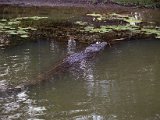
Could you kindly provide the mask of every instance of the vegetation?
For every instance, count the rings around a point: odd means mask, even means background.
[[[147,36],[150,35],[154,36],[156,38],[160,38],[160,27],[156,26],[152,26],[151,23],[146,23],[149,25],[144,26],[140,25],[144,22],[143,21],[135,18],[126,14],[118,14],[114,13],[106,14],[100,15],[102,14],[91,13],[93,14],[88,14],[85,16],[89,16],[91,20],[90,22],[82,21],[78,21],[74,24],[77,24],[81,26],[81,32],[94,33],[98,33],[103,34],[108,33],[112,33],[116,32],[119,33],[124,32],[122,33],[130,32],[131,36],[137,34],[143,34]],[[112,22],[112,24],[109,24],[107,25],[105,24],[110,22]],[[119,23],[115,22],[118,21]]]
[[[22,38],[26,38],[29,37],[29,31],[34,31],[38,29],[35,28],[30,26],[26,27],[22,27],[22,22],[27,21],[35,21],[46,18],[48,17],[42,17],[34,16],[32,17],[22,17],[11,19],[1,19],[0,22],[0,33],[6,33],[10,35],[18,35]]]
[[[140,5],[148,7],[160,7],[160,0],[92,0],[95,2],[93,3],[100,2],[107,3],[112,2],[119,3],[117,4],[131,5]]]
[[[160,7],[160,1],[158,0],[131,0],[133,1],[129,0],[113,0],[121,4],[129,4],[136,5],[140,5],[148,7]]]
[[[12,11],[14,12],[14,9],[12,10],[4,8],[6,11],[2,13],[2,16],[0,20],[0,28],[1,38],[0,45],[6,46],[10,46],[20,44],[26,41],[32,41],[36,40],[40,38],[55,39],[61,41],[67,41],[69,36],[74,36],[74,39],[84,43],[91,43],[102,40],[108,41],[112,41],[123,38],[128,39],[136,39],[149,37],[160,38],[160,28],[158,27],[157,20],[155,21],[150,20],[145,24],[142,17],[137,17],[129,12],[118,12],[121,14],[113,13],[113,10],[109,11],[104,11],[102,12],[98,10],[87,10],[89,11],[78,9],[73,12],[72,8],[66,8],[64,9],[60,8],[50,9],[46,8],[41,10],[42,9],[36,8],[40,11],[38,14],[34,12],[34,8],[31,15],[27,14],[30,12],[28,8],[24,10],[20,7],[13,15]],[[11,16],[3,16],[7,13],[12,13]],[[50,18],[44,17],[37,17],[40,16],[47,16]],[[23,17],[25,16],[33,16],[31,17]],[[19,12],[23,10],[23,13]],[[148,22],[154,22],[153,24]],[[18,13],[20,15],[15,15]],[[45,15],[44,13],[45,10]]]

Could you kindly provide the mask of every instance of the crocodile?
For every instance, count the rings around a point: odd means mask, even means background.
[[[76,65],[76,63],[80,63],[83,60],[88,60],[94,57],[98,52],[102,50],[107,46],[107,42],[97,42],[93,44],[92,44],[87,47],[82,51],[75,53],[74,53],[71,55],[70,55],[64,59],[63,60],[63,61],[59,63],[61,64],[56,64],[58,65],[51,67],[53,68],[48,71],[47,71],[43,74],[37,76],[36,80],[34,80],[28,83],[24,83],[15,87],[11,86],[5,87],[5,90],[4,87],[1,87],[0,89],[0,96],[4,95],[4,93],[6,94],[11,93],[15,93],[20,92],[24,90],[34,86],[38,84],[40,84],[48,80],[53,77],[54,77],[54,75],[58,73],[62,73],[63,71],[67,71],[68,69],[69,68]],[[2,88],[4,89],[1,90],[1,88]]]

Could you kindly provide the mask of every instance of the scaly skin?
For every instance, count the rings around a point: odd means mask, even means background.
[[[56,74],[60,73],[64,71],[69,70],[67,69],[75,65],[83,60],[85,60],[93,58],[96,54],[97,53],[104,49],[107,45],[107,42],[98,42],[100,43],[91,44],[90,46],[86,47],[86,49],[80,52],[76,53],[73,54],[64,59],[61,63],[56,66],[55,66],[50,70],[46,72],[43,74],[39,75],[36,79],[37,80],[34,80],[28,83],[16,86],[17,87],[8,86],[8,88],[1,90],[0,88],[0,96],[4,96],[7,95],[15,93],[13,94],[15,94],[20,92],[26,89],[28,89],[38,84],[40,84],[48,80]]]

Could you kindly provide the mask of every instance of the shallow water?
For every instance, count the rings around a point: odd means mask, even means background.
[[[32,120],[37,119],[43,119],[47,120],[51,119],[58,120],[66,120],[70,119],[79,120],[89,120],[87,119],[96,120],[160,120],[160,95],[159,91],[160,87],[160,51],[160,46],[159,48],[160,41],[152,41],[136,41],[124,42],[111,48],[107,48],[103,51],[99,53],[95,59],[91,61],[83,61],[77,66],[70,69],[66,73],[62,73],[52,78],[46,83],[42,85],[38,85],[33,88],[15,95],[0,98],[0,111],[2,120],[9,119],[28,119]],[[38,44],[34,43],[27,44],[20,46],[18,50],[9,50],[1,52],[1,59],[5,60],[0,62],[1,68],[8,68],[3,66],[9,66],[10,70],[17,70],[17,72],[13,72],[9,71],[6,76],[11,79],[15,79],[30,78],[33,74],[45,69],[54,61],[56,61],[65,55],[67,51],[67,44],[58,43],[53,41],[49,42],[42,41]],[[6,70],[1,69],[1,73]],[[4,76],[1,76],[1,81],[2,79]]]

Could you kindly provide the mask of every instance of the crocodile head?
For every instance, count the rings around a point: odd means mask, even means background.
[[[91,53],[98,52],[106,47],[107,43],[108,42],[98,42],[94,44],[92,44],[85,49],[85,53]]]
[[[96,53],[104,49],[107,44],[107,42],[99,42],[97,43],[89,45],[91,46],[85,47],[87,48],[83,51],[78,53],[75,53],[71,55],[64,60],[64,62],[66,62],[70,64],[77,63],[75,62],[80,62],[84,59],[91,57],[93,55],[95,54],[93,53]]]

